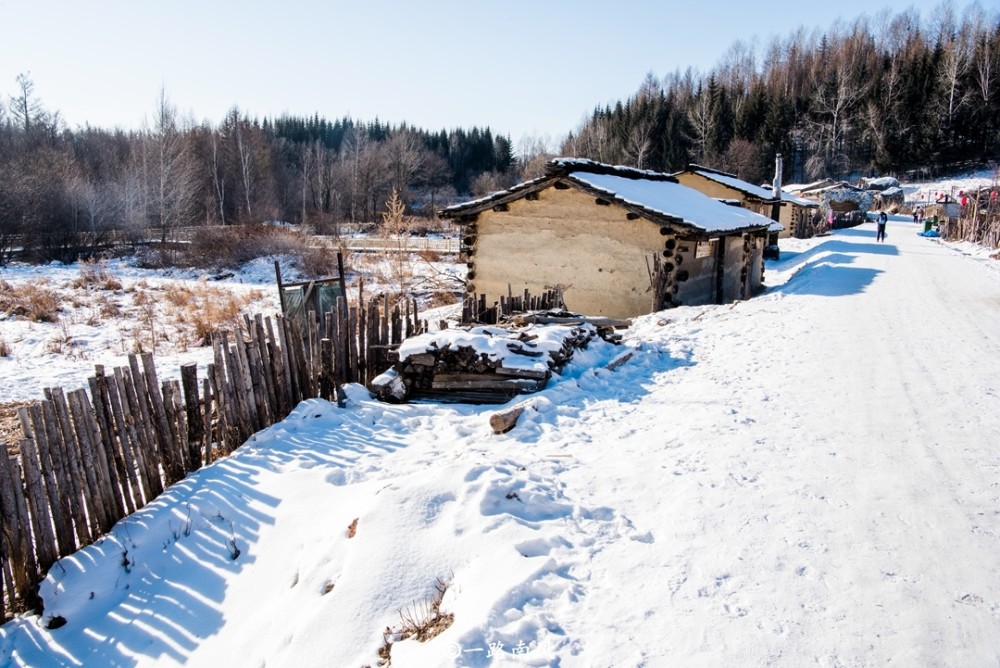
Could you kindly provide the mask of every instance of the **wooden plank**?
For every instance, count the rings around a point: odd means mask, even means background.
[[[0,509],[2,509],[2,520],[3,530],[0,534],[0,538],[3,542],[2,550],[10,570],[11,581],[7,589],[7,594],[11,604],[8,609],[12,611],[16,609],[18,600],[24,600],[36,577],[34,556],[29,547],[30,525],[24,522],[25,518],[21,514],[20,509],[24,504],[24,491],[19,473],[7,453],[6,444],[0,443],[3,450],[0,454]]]
[[[431,388],[436,390],[447,389],[454,389],[458,390],[475,389],[491,390],[532,391],[542,389],[545,385],[544,381],[529,379],[498,379],[476,374],[437,374],[432,381]]]
[[[307,339],[308,343],[307,354],[307,367],[310,379],[312,379],[311,385],[313,389],[312,396],[318,395],[318,387],[316,383],[319,377],[320,372],[321,356],[319,348],[319,325],[317,311],[314,309],[307,312]]]
[[[174,435],[171,430],[164,402],[162,397],[152,354],[147,352],[141,355],[147,390],[147,394],[151,407],[154,430],[157,435],[162,462],[166,480],[168,486],[184,477],[184,468],[180,461]]]
[[[215,441],[219,438],[218,431],[213,432],[212,423],[212,419],[213,403],[210,376],[202,380],[201,420],[204,427],[204,432],[201,441],[201,448],[200,458],[205,466],[212,462],[214,446]],[[213,440],[213,433],[216,435]]]
[[[251,390],[246,386],[246,377],[239,358],[238,346],[230,345],[227,332],[223,332],[223,349],[226,355],[226,362],[229,380],[229,386],[236,412],[237,419],[235,425],[237,429],[234,433],[233,449],[239,446],[249,435],[255,431],[252,410]]]
[[[255,339],[256,329],[251,319],[247,316],[246,323],[248,336],[245,343],[247,359],[249,365],[254,394],[257,415],[260,429],[271,425],[273,420],[266,379],[267,375],[260,354],[260,349]]]
[[[347,357],[347,382],[356,382],[360,381],[360,371],[358,361],[357,312],[357,308],[348,306],[347,313],[346,327]]]
[[[547,369],[543,370],[535,369],[528,369],[504,367],[496,367],[493,372],[498,375],[533,379],[540,380],[546,380],[551,377],[551,372]]]
[[[114,430],[114,417],[112,413],[107,380],[103,366],[97,364],[95,376],[90,378],[91,394],[94,398],[94,406],[97,425],[100,432],[101,447],[108,469],[109,477],[122,494],[116,495],[115,510],[118,519],[135,511],[134,498],[139,499],[139,489],[131,487],[135,480],[130,479],[126,471],[120,441],[124,442],[125,434]]]
[[[347,353],[346,302],[344,297],[338,297],[336,310],[334,316],[333,348],[334,366],[334,383],[338,388],[347,382]]]
[[[295,353],[293,349],[293,338],[290,334],[291,330],[290,319],[279,315],[276,322],[285,370],[285,374],[288,390],[288,406],[289,412],[300,400],[299,392],[300,382]]]
[[[174,381],[162,381],[160,388],[161,400],[165,416],[166,426],[168,431],[166,443],[170,448],[172,457],[176,460],[177,468],[176,473],[180,475],[176,480],[168,481],[168,485],[184,478],[185,468],[180,453],[180,449],[176,447],[183,437],[186,450],[186,423],[179,425],[179,417],[174,399]]]
[[[41,610],[42,603],[38,596],[36,584],[41,580],[42,572],[38,563],[38,556],[35,545],[32,540],[32,519],[28,510],[27,497],[22,481],[26,479],[23,473],[21,463],[16,459],[11,459],[11,475],[15,485],[21,485],[21,493],[14,496],[21,527],[25,528],[20,540],[26,552],[26,575],[28,579],[26,590],[20,592],[24,609]]]
[[[66,426],[71,432],[71,438],[74,446],[72,454],[70,453],[73,474],[78,477],[78,483],[86,509],[86,517],[88,533],[85,539],[80,540],[81,545],[88,544],[103,534],[106,521],[105,499],[101,488],[98,484],[98,476],[93,459],[93,453],[90,441],[89,425],[81,414],[79,407],[73,410],[76,401],[67,397],[63,391],[59,390],[52,392],[58,404],[62,405],[61,411],[64,411]],[[69,424],[72,416],[72,428]]]
[[[113,466],[109,465],[97,424],[94,410],[84,390],[80,389],[69,393],[69,407],[73,414],[73,421],[81,432],[80,445],[82,451],[85,447],[84,462],[93,467],[94,480],[100,499],[100,510],[98,527],[102,533],[107,533],[115,523],[125,515],[121,503],[121,495],[117,481],[112,480],[111,473]]]
[[[327,401],[331,401],[334,393],[333,368],[333,344],[330,338],[324,338],[320,340],[321,358],[320,389],[320,396]]]
[[[260,361],[268,405],[268,413],[271,423],[286,416],[281,411],[278,403],[275,380],[275,374],[272,357],[268,348],[268,342],[263,323],[262,315],[258,313],[254,317],[253,329],[254,333],[253,339],[257,349],[257,356]]]
[[[19,407],[17,411],[25,437],[21,443],[21,459],[24,470],[25,489],[28,493],[27,500],[32,520],[32,533],[40,571],[45,573],[58,557],[58,543],[54,529],[53,509],[50,504],[44,481],[44,475],[40,464],[41,460],[36,439],[45,433],[35,435],[29,408]]]
[[[232,359],[234,368],[237,373],[237,386],[240,392],[240,398],[244,411],[245,422],[244,429],[244,436],[246,437],[262,428],[260,416],[258,410],[257,384],[254,379],[250,364],[246,342],[241,332],[237,330],[234,334],[234,344],[232,348]]]
[[[42,401],[39,405],[31,406],[32,421],[35,427],[36,441],[39,446],[40,461],[55,522],[56,533],[60,557],[73,553],[77,548],[73,509],[71,506],[73,494],[64,459],[64,454],[53,408],[51,401]],[[44,430],[45,439],[38,438],[38,432]]]
[[[181,377],[187,426],[187,449],[185,453],[185,470],[190,471],[196,470],[202,466],[202,456],[203,440],[205,432],[205,423],[200,405],[199,388],[196,363],[188,363],[181,366]]]
[[[290,348],[289,353],[293,363],[294,376],[296,383],[293,393],[296,404],[301,401],[312,396],[304,349],[305,345],[302,331],[298,321],[293,319],[286,319],[287,338]]]
[[[147,478],[145,464],[141,459],[137,459],[137,453],[143,448],[131,416],[127,417],[128,402],[123,385],[121,369],[115,369],[114,374],[107,379],[108,400],[111,408],[111,415],[114,420],[115,430],[118,435],[125,475],[129,483],[129,489],[136,509],[140,508],[153,499],[153,493]],[[126,507],[134,505],[126,499]]]
[[[69,507],[74,523],[78,547],[90,544],[91,539],[100,535],[97,517],[87,512],[91,508],[90,491],[86,475],[82,465],[82,453],[75,430],[70,422],[69,411],[64,392],[60,387],[46,390],[53,413],[53,425],[57,438],[58,447],[61,451],[65,482],[69,483],[66,489],[72,496],[69,500]]]
[[[153,424],[154,417],[148,402],[149,392],[146,377],[140,372],[134,373],[128,369],[122,369],[119,384],[122,396],[126,419],[131,418],[141,440],[136,440],[134,453],[137,463],[144,469],[150,485],[151,496],[147,498],[148,502],[163,492],[164,468],[163,454],[160,450],[156,430]]]
[[[119,380],[119,390],[126,390],[121,394],[125,415],[133,418],[137,437],[136,446],[144,455],[144,462],[155,462],[156,477],[160,478],[159,469],[162,458],[159,448],[158,440],[153,424],[154,420],[148,399],[149,393],[148,383],[141,370],[137,356],[133,354],[128,356],[129,373],[120,373],[116,367],[116,376]]]
[[[212,340],[215,363],[209,365],[208,375],[212,382],[212,393],[219,425],[217,439],[221,454],[226,454],[230,451],[231,431],[235,429],[236,419],[236,411],[232,394],[229,387],[228,375],[226,371],[226,355],[222,348],[223,342],[221,333],[215,333]]]
[[[208,403],[208,397],[211,397],[211,403],[214,408],[215,419],[214,436],[214,444],[210,441],[206,455],[206,464],[210,463],[227,452],[229,423],[224,404],[224,400],[220,395],[219,388],[223,374],[217,370],[217,364],[210,364],[208,368],[208,379],[210,387],[206,394],[206,407]]]
[[[138,474],[142,487],[144,503],[148,503],[162,492],[163,488],[159,468],[158,453],[152,441],[148,423],[144,425],[142,412],[129,369],[115,367],[116,398],[130,447],[128,449],[129,457]]]
[[[293,405],[291,394],[291,377],[287,362],[287,352],[284,339],[284,331],[280,316],[277,325],[278,336],[275,335],[275,329],[269,316],[265,321],[270,356],[274,367],[274,372],[276,391],[279,407],[279,415],[285,416],[290,413]]]
[[[200,457],[193,466],[189,466],[189,455],[191,447],[189,440],[190,431],[187,412],[180,380],[170,379],[169,383],[173,408],[176,439],[176,452],[184,474],[200,468]],[[195,445],[195,450],[199,447]]]

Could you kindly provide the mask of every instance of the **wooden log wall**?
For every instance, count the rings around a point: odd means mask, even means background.
[[[98,364],[86,390],[48,389],[40,402],[18,409],[23,435],[17,453],[0,456],[0,589],[3,617],[38,607],[37,586],[57,560],[95,541],[121,519],[149,503],[174,482],[234,450],[256,432],[284,419],[301,400],[316,397],[337,401],[346,382],[368,383],[391,365],[388,354],[406,337],[422,331],[415,302],[393,307],[385,296],[353,308],[341,297],[335,310],[321,316],[328,338],[319,338],[321,318],[310,312],[308,331],[303,332],[296,320],[283,317],[244,316],[238,333],[219,332],[212,337],[213,359],[202,378],[195,363],[180,367],[180,380],[159,380],[152,354],[130,355],[128,365],[110,370]]]

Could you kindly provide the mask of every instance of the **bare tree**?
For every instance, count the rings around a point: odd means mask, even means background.
[[[209,153],[214,199],[218,211],[219,221],[222,226],[227,225],[226,210],[227,180],[221,146],[221,140],[218,133],[213,130],[210,134],[210,146]]]
[[[16,124],[22,128],[25,136],[31,135],[32,125],[45,114],[40,101],[34,95],[34,84],[30,77],[30,72],[17,75],[16,80],[18,87],[18,94],[9,97],[9,108]]]
[[[143,150],[143,165],[146,176],[146,203],[148,220],[158,232],[161,242],[165,242],[175,228],[193,223],[197,197],[197,173],[188,144],[178,125],[176,111],[167,98],[165,91],[161,90],[152,127],[144,133]]]
[[[694,157],[697,162],[703,162],[706,156],[708,143],[712,128],[712,110],[711,97],[707,89],[702,89],[696,94],[688,111],[688,120],[691,126],[693,134],[692,139],[696,148]]]
[[[389,169],[392,175],[392,187],[398,196],[405,199],[405,194],[414,183],[426,159],[426,153],[416,133],[403,129],[392,134],[386,143],[385,150]]]
[[[949,129],[953,126],[956,112],[968,99],[967,92],[963,88],[963,82],[972,64],[973,46],[973,38],[971,32],[971,27],[965,23],[962,28],[943,42],[943,52],[940,72],[942,87],[944,94],[944,122]]]
[[[624,152],[627,162],[639,169],[645,168],[645,162],[652,145],[652,121],[648,118],[641,118],[629,127],[624,148]]]

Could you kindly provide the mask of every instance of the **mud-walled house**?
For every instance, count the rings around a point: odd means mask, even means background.
[[[819,211],[819,203],[793,195],[783,190],[781,177],[782,163],[780,154],[776,159],[775,177],[772,184],[759,186],[743,180],[732,174],[693,164],[673,175],[682,183],[712,197],[723,200],[735,200],[748,209],[769,217],[783,226],[779,234],[781,238],[792,236],[803,238],[812,236],[813,222]]]
[[[671,175],[565,157],[548,162],[545,175],[481,199],[445,208],[439,215],[463,226],[463,254],[468,266],[466,288],[470,296],[485,295],[492,303],[509,294],[560,289],[569,311],[625,319],[672,306],[720,303],[747,298],[760,291],[763,281],[763,251],[771,219],[740,207],[725,204],[681,184]]]

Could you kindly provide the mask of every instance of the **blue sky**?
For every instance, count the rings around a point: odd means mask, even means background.
[[[915,8],[926,20],[940,1],[885,5],[859,0],[825,3],[779,0],[766,3],[545,0],[397,2],[312,2],[91,0],[87,2],[0,0],[0,93],[5,99],[16,91],[16,74],[29,71],[38,97],[49,111],[59,111],[67,125],[136,128],[152,115],[161,87],[183,116],[216,124],[233,105],[257,117],[287,113],[408,123],[430,130],[489,126],[495,134],[508,134],[517,146],[525,135],[555,141],[578,127],[596,106],[626,98],[637,90],[648,71],[659,77],[689,66],[703,72],[713,67],[736,40],[767,42],[772,35],[785,36],[799,27],[825,29],[838,19]]]

